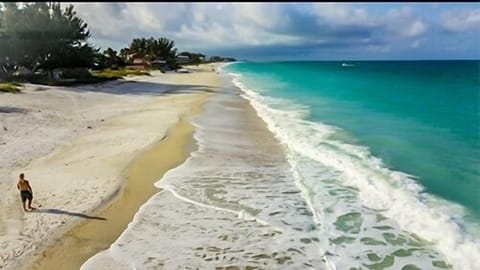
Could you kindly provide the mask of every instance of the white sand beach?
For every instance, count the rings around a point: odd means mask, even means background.
[[[40,255],[48,245],[61,239],[62,235],[87,219],[103,219],[95,214],[106,207],[122,191],[129,166],[147,150],[166,138],[181,119],[186,120],[199,110],[210,94],[218,84],[218,76],[208,67],[191,68],[192,73],[154,73],[150,76],[134,77],[102,84],[73,87],[52,87],[26,84],[20,94],[0,94],[0,192],[4,194],[0,204],[0,269],[19,269]],[[24,212],[15,185],[20,172],[24,172],[33,189],[34,200],[32,206],[38,208],[32,212]],[[184,156],[184,150],[174,147],[169,151],[178,151]],[[168,158],[172,153],[161,153]],[[185,141],[178,143],[188,145]]]

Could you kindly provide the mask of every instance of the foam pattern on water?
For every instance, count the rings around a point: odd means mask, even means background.
[[[104,269],[111,265],[116,269],[437,269],[446,268],[457,257],[438,253],[437,243],[427,242],[428,237],[406,230],[404,224],[391,214],[396,203],[406,203],[404,207],[412,207],[406,199],[417,201],[417,197],[403,194],[418,194],[420,190],[413,180],[405,187],[390,179],[374,178],[376,173],[385,178],[381,164],[379,172],[367,174],[372,191],[362,183],[365,171],[372,171],[370,163],[366,162],[351,168],[351,161],[371,158],[365,152],[349,152],[351,146],[328,141],[335,133],[335,128],[302,120],[308,113],[308,108],[285,103],[266,97],[263,101],[276,104],[276,110],[259,101],[262,97],[246,92],[246,96],[283,145],[279,144],[264,127],[255,123],[255,115],[247,107],[239,89],[229,86],[212,100],[201,115],[193,121],[196,128],[195,138],[199,147],[184,164],[168,172],[156,185],[163,190],[143,205],[129,226],[111,247],[91,258],[83,265],[81,269]],[[475,263],[475,249],[465,254],[464,264],[458,269],[470,269],[467,263]],[[389,187],[390,196],[395,202],[386,202],[376,189]],[[358,171],[358,175],[352,172],[347,173],[345,168]],[[453,258],[448,264],[445,258]]]
[[[109,249],[91,258],[81,269],[97,269],[103,265],[107,265],[106,260],[115,261],[117,265],[128,265],[130,269],[269,269],[327,269],[325,259],[320,252],[322,241],[316,229],[316,225],[308,206],[296,184],[289,165],[278,143],[265,128],[251,122],[246,114],[256,118],[254,113],[246,110],[245,101],[238,96],[238,89],[231,88],[229,92],[216,97],[201,116],[193,121],[197,128],[195,135],[199,148],[184,164],[169,172],[156,185],[164,191],[151,198],[138,212],[129,227]]]
[[[243,85],[239,74],[232,74],[236,85],[244,91],[244,97],[251,101],[258,113],[267,123],[270,129],[286,146],[290,163],[295,170],[295,174],[306,190],[315,215],[320,223],[335,227],[342,235],[330,239],[341,254],[355,253],[347,256],[362,259],[358,252],[361,248],[357,244],[383,247],[371,249],[376,253],[368,255],[369,250],[365,248],[364,258],[377,262],[372,265],[362,264],[374,269],[402,261],[409,263],[421,253],[423,257],[432,258],[431,262],[422,263],[422,269],[452,265],[459,269],[475,269],[480,263],[480,244],[477,238],[465,230],[463,217],[465,213],[460,206],[444,201],[422,192],[423,188],[415,181],[413,176],[388,169],[379,158],[371,156],[367,148],[349,144],[335,138],[342,132],[338,128],[320,123],[315,123],[304,120],[309,110],[303,106],[297,109],[296,105],[284,100],[261,95]],[[321,179],[329,174],[325,171],[330,171],[331,177],[323,181]],[[438,251],[449,263],[440,260]],[[360,230],[360,237],[351,236]],[[350,224],[344,227],[343,223]],[[428,253],[425,248],[431,249]]]

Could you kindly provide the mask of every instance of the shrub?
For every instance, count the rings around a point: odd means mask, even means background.
[[[115,78],[119,79],[130,75],[141,76],[143,75],[148,76],[151,74],[144,70],[132,69],[128,68],[124,68],[122,69],[116,70],[110,69],[106,69],[99,71],[92,71],[93,76],[105,78]]]
[[[20,88],[21,84],[17,83],[13,82],[15,83],[0,83],[0,92],[3,92],[16,93],[20,92]]]
[[[78,79],[91,77],[92,76],[88,69],[86,68],[70,68],[62,71],[62,73],[61,77],[64,78],[73,78]]]

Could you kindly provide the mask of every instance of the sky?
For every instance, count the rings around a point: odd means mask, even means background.
[[[238,59],[267,61],[274,60],[401,60],[424,59],[480,59],[480,4],[476,3],[309,3],[159,3],[152,2],[146,3],[123,2],[110,3],[73,3],[79,16],[87,22],[92,35],[90,43],[103,49],[110,47],[117,50],[128,46],[132,39],[138,37],[165,37],[174,40],[179,51],[201,52],[209,56],[216,55],[234,57]]]

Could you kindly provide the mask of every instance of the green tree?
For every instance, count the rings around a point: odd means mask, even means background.
[[[125,66],[125,64],[122,58],[118,55],[117,51],[109,47],[103,53],[103,54],[105,57],[105,67],[111,67],[115,66],[119,67],[121,66]]]
[[[15,65],[20,59],[22,54],[22,48],[16,45],[19,43],[19,39],[18,35],[11,35],[15,32],[14,30],[18,28],[19,22],[18,18],[20,14],[20,10],[18,8],[16,3],[3,3],[3,10],[0,11],[0,64],[3,72],[12,72],[16,68]]]
[[[87,23],[77,16],[73,5],[69,5],[62,13],[60,3],[49,3],[51,11],[50,20],[48,21],[49,29],[42,33],[47,40],[40,57],[38,59],[40,66],[50,69],[58,67],[90,67],[93,63],[95,50],[87,41],[90,36]]]
[[[130,44],[129,48],[132,53],[136,54],[137,57],[145,57],[147,54],[148,49],[147,46],[146,39],[144,38],[134,38]]]
[[[175,47],[175,43],[174,41],[167,38],[162,37],[157,40],[159,48],[159,56],[166,60],[169,65],[177,67],[176,66],[176,54],[177,50]]]
[[[205,59],[205,55],[200,53],[193,53],[185,51],[182,52],[177,55],[182,56],[188,56],[189,60],[190,63],[192,64],[199,65],[203,60],[201,59]]]
[[[159,58],[167,61],[167,63],[173,67],[177,66],[176,65],[175,58],[176,50],[174,41],[164,37],[156,39],[152,37],[148,38],[134,38],[130,44],[129,48],[123,52],[135,53],[136,57],[141,57],[146,59],[152,61]]]
[[[132,53],[132,52],[130,48],[122,48],[119,53],[119,55],[125,63],[128,62],[129,58],[129,57]]]
[[[87,41],[90,36],[88,25],[75,13],[73,5],[69,5],[63,11],[59,2],[40,3],[27,3],[21,10],[16,3],[5,3],[4,8],[0,15],[0,64],[3,70],[11,72],[21,66],[32,69],[39,67],[51,70],[58,67],[86,67],[92,65],[95,51]]]

